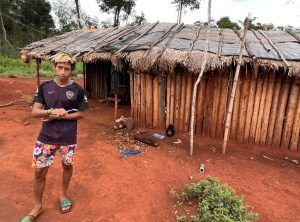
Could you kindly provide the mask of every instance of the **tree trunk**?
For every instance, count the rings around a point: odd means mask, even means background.
[[[82,26],[80,20],[80,16],[79,1],[77,0],[75,0],[77,15],[77,20],[78,26],[81,30],[82,28]]]

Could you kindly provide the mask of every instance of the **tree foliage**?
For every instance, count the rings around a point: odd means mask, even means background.
[[[3,23],[5,30],[1,29],[0,34],[0,39],[1,53],[12,55],[17,55],[18,49],[16,48],[22,47],[27,44],[34,41],[50,36],[55,28],[53,19],[50,13],[51,9],[51,6],[49,2],[45,0],[0,0],[0,8],[2,13]],[[4,31],[7,35],[7,38],[14,48],[13,50],[8,48],[7,43],[4,39]]]
[[[184,8],[188,8],[188,6],[190,10],[199,9],[200,7],[200,0],[174,0],[170,3],[176,5],[178,13],[177,20],[178,25],[180,22],[181,24],[182,11]]]
[[[223,28],[236,29],[238,30],[242,28],[235,22],[232,22],[230,18],[227,16],[223,17],[222,17],[217,21],[217,25],[219,28]]]
[[[87,28],[97,27],[98,25],[98,20],[97,18],[93,18],[89,16],[79,8],[78,9],[75,3],[73,1],[71,2],[67,0],[55,0],[57,1],[53,1],[53,10],[56,17],[57,24],[59,33],[62,33],[79,29],[81,28],[80,26]],[[78,12],[77,10],[81,11],[80,12],[80,22],[78,22]]]
[[[119,26],[120,22],[120,13],[123,12],[127,15],[130,15],[132,11],[135,6],[135,0],[97,0],[97,2],[99,6],[101,11],[107,13],[113,13],[114,17],[114,26]]]
[[[146,24],[147,22],[146,17],[145,19],[145,15],[142,11],[141,15],[136,15],[134,16],[134,20],[131,24],[130,22],[130,25],[139,25]]]

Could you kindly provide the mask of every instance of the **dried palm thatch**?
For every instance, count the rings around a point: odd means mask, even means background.
[[[157,71],[165,73],[172,73],[176,67],[182,67],[192,73],[198,73],[202,63],[205,44],[205,28],[192,25],[177,24],[169,23],[155,23],[134,27],[132,26],[106,29],[78,30],[54,37],[35,42],[22,49],[21,54],[36,58],[50,60],[55,55],[60,52],[64,52],[73,56],[73,59],[83,61],[87,63],[94,63],[100,60],[111,61],[115,66],[119,66],[121,60],[125,60],[129,62],[131,69],[143,72]],[[288,70],[288,75],[300,77],[300,32],[295,32],[290,31],[248,31],[245,50],[243,54],[243,64],[249,64],[258,65],[268,69],[272,69],[276,70],[282,68]],[[209,58],[206,70],[220,69],[235,63],[241,46],[240,33],[229,29],[220,29],[216,28],[211,30],[209,37]]]

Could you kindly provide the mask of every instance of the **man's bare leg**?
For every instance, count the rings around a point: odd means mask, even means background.
[[[46,181],[46,177],[49,167],[45,167],[43,168],[35,169],[34,181],[33,188],[35,200],[35,205],[31,212],[28,214],[35,216],[36,216],[41,213],[42,209],[42,202],[43,192],[45,187]]]
[[[63,170],[62,179],[62,183],[60,197],[60,201],[69,199],[67,195],[67,191],[71,177],[72,177],[73,167],[72,165],[65,165],[63,162],[62,164]],[[72,206],[67,206],[62,209],[63,211],[67,210]]]

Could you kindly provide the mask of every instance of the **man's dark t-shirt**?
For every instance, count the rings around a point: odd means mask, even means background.
[[[57,108],[64,108],[65,110],[76,109],[82,111],[88,108],[88,102],[86,96],[84,95],[84,91],[80,85],[73,81],[72,80],[71,84],[65,87],[59,87],[54,80],[41,83],[36,93],[34,98],[34,102],[40,103],[44,105],[44,109]],[[58,145],[71,145],[77,143],[77,120],[66,120],[62,119],[48,122],[43,122],[41,131],[37,139],[42,142],[47,144]]]

